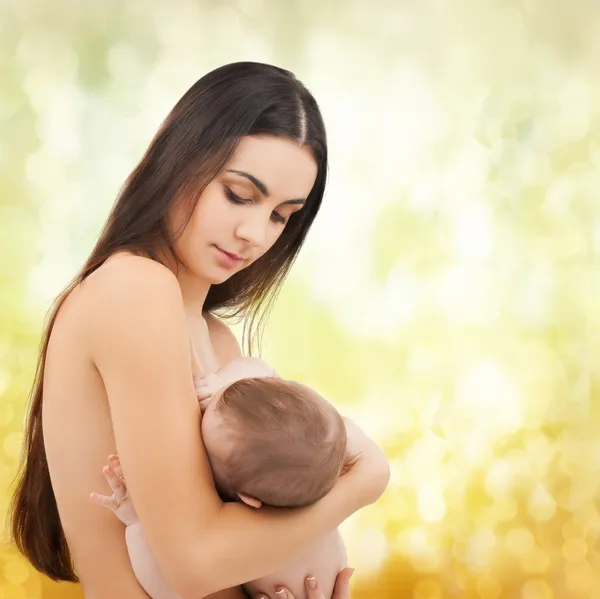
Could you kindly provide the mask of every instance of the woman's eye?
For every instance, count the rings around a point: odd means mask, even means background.
[[[232,203],[240,205],[245,204],[251,203],[251,200],[247,199],[241,198],[234,193],[233,193],[231,189],[227,187],[225,187],[225,193],[227,197]]]
[[[229,201],[237,205],[246,205],[252,203],[252,199],[241,198],[230,189],[229,187],[225,186],[225,194]],[[284,217],[280,214],[274,211],[271,215],[272,221],[283,225],[287,224],[288,219]]]
[[[271,217],[273,221],[281,224],[285,224],[287,223],[287,219],[278,213],[277,212],[273,212]]]

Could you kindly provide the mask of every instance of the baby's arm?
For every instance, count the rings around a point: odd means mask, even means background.
[[[140,584],[152,599],[181,599],[180,595],[172,588],[168,584],[164,578],[147,542],[146,538],[126,488],[122,474],[120,464],[116,456],[109,457],[109,465],[103,468],[103,473],[109,484],[113,493],[110,497],[93,493],[89,496],[93,502],[110,509],[126,526],[125,534],[128,551],[133,570]]]
[[[95,493],[90,494],[90,498],[93,502],[110,509],[126,526],[125,533],[127,546],[131,564],[137,579],[148,595],[154,599],[182,599],[180,595],[167,583],[151,550],[126,488],[118,458],[112,455],[109,459],[109,466],[103,467],[103,472],[113,492],[112,496],[105,496]],[[210,599],[248,599],[241,586],[226,589],[210,595]]]
[[[322,539],[304,556],[280,571],[245,584],[244,587],[250,596],[254,597],[263,592],[272,597],[273,590],[279,586],[283,586],[291,592],[295,599],[304,599],[306,595],[304,581],[307,576],[313,577],[317,580],[325,597],[332,597],[337,574],[348,565],[345,545],[339,531],[335,530]]]

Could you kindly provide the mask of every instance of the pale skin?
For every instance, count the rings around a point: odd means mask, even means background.
[[[266,590],[275,591],[285,584],[291,596],[306,597],[305,584],[315,584],[318,577],[323,595],[332,596],[337,575],[347,567],[345,545],[337,530],[318,540],[309,552],[282,570],[245,584],[244,589],[253,598],[266,597],[261,593]],[[148,546],[133,505],[126,491],[126,485],[117,457],[112,455],[103,471],[113,493],[109,496],[92,493],[91,500],[109,509],[127,526],[126,535],[129,553],[137,578],[153,599],[179,599],[164,581]],[[278,376],[270,366],[263,361],[255,358],[241,358],[231,362],[216,372],[197,381],[198,400],[205,405],[202,423],[202,431],[206,449],[209,455],[222,449],[224,439],[218,415],[213,413],[222,391],[227,385],[244,378]],[[255,508],[261,508],[260,499],[241,493],[238,499]],[[346,420],[349,436],[357,428]],[[305,577],[309,572],[313,575],[306,582]],[[328,403],[322,397],[318,400]]]
[[[224,171],[205,188],[175,249],[182,266],[178,270],[166,260],[164,264],[122,252],[111,257],[68,296],[58,315],[49,344],[44,379],[43,424],[46,453],[59,514],[86,599],[149,599],[134,575],[127,551],[123,522],[88,501],[90,490],[101,488],[104,479],[101,468],[108,455],[118,452],[128,488],[151,549],[168,583],[184,598],[240,599],[245,596],[239,585],[277,570],[304,553],[318,537],[332,530],[357,510],[377,500],[389,481],[389,466],[379,448],[364,436],[359,439],[360,460],[323,500],[310,507],[296,510],[256,510],[239,503],[223,504],[216,492],[199,430],[200,412],[194,389],[188,313],[200,315],[210,285],[223,281],[267,252],[281,233],[283,225],[272,214],[287,217],[302,206],[284,202],[308,197],[317,169],[310,151],[288,140],[273,138],[244,138],[227,167],[253,174],[268,186],[269,196],[262,195],[244,176]],[[230,329],[211,316],[206,320],[214,353],[221,366],[242,354]],[[224,195],[225,185],[252,203],[234,206]],[[335,599],[347,599],[349,593],[343,572],[338,578]],[[222,249],[242,257],[234,268],[225,267]],[[183,211],[174,208],[169,218],[175,229],[181,222]],[[313,594],[312,599],[331,599]]]

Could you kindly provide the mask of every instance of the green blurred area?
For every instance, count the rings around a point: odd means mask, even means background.
[[[46,308],[87,257],[120,186],[175,101],[202,73],[234,59],[273,62],[295,71],[320,100],[329,134],[332,177],[321,216],[277,303],[265,334],[264,355],[283,376],[311,384],[380,441],[392,463],[392,480],[384,498],[343,525],[354,575],[354,599],[471,597],[485,599],[591,598],[600,596],[599,501],[600,429],[600,262],[600,83],[600,7],[596,2],[433,0],[419,2],[211,1],[39,2],[0,2],[0,513],[5,513],[19,455],[25,409]],[[0,551],[0,599],[82,597],[79,587],[42,580],[8,545]]]

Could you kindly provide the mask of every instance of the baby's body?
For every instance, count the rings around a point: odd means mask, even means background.
[[[345,458],[345,429],[341,417],[329,403],[309,388],[294,382],[281,380],[267,364],[255,358],[241,358],[233,361],[210,376],[196,381],[201,396],[211,396],[200,403],[204,411],[202,422],[203,439],[218,491],[225,500],[238,500],[256,508],[264,504],[279,506],[298,506],[313,503],[328,492],[341,472]],[[331,596],[338,571],[347,566],[345,546],[337,529],[319,540],[310,551],[283,570],[243,585],[251,598],[263,592],[272,597],[275,588],[280,585],[287,587],[297,599],[306,597],[304,579],[309,575],[318,579],[326,597]],[[178,599],[178,595],[164,580],[148,545],[132,505],[122,503],[115,514],[127,524],[126,537],[131,561],[138,580],[153,599]]]
[[[284,381],[262,360],[254,358],[240,358],[232,361],[215,373],[196,381],[198,397],[210,397],[200,403],[203,410],[202,437],[211,465],[217,489],[226,498],[235,500],[239,499],[253,506],[264,504],[277,507],[299,507],[315,503],[331,490],[340,474],[346,459],[346,433],[343,419],[333,406],[309,387],[292,381]]]

